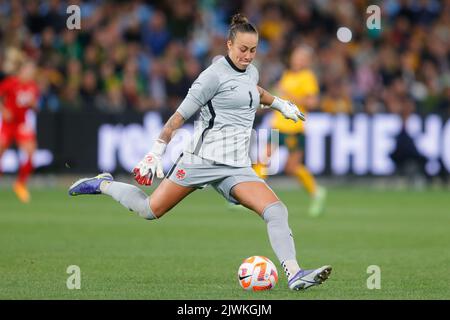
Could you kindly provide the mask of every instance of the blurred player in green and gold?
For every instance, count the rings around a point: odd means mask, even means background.
[[[287,175],[294,176],[305,188],[312,200],[309,210],[310,216],[318,216],[323,212],[324,208],[326,194],[326,190],[317,184],[314,177],[304,165],[305,129],[305,124],[301,121],[295,123],[286,119],[278,113],[273,112],[271,122],[272,128],[279,130],[280,135],[279,144],[288,147],[289,155],[284,170]],[[278,84],[278,92],[282,98],[291,101],[298,106],[301,112],[306,115],[308,111],[318,108],[319,102],[319,87],[317,79],[311,68],[313,53],[312,47],[304,46],[300,46],[295,48],[291,54],[289,62],[289,67],[283,74]],[[260,177],[265,178],[267,170],[265,163],[257,163],[254,167],[254,169]],[[272,152],[273,145],[268,148],[269,157]]]

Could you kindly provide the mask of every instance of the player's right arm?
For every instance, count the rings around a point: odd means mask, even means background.
[[[160,141],[163,143],[168,144],[173,136],[176,130],[183,126],[185,120],[181,114],[177,111],[171,116],[162,129],[158,139]]]
[[[3,99],[9,89],[10,85],[10,78],[7,78],[1,81],[0,82],[0,114],[2,115],[2,119],[7,122],[11,120],[13,117],[11,111],[6,108],[2,100],[5,100]]]
[[[179,128],[184,124],[185,120],[179,112],[175,112],[169,119],[164,126],[158,138],[154,143],[150,152],[146,154],[144,158],[139,162],[133,170],[134,175],[137,182],[142,185],[151,185],[155,174],[159,178],[163,178],[164,176],[162,165],[162,156],[164,153],[168,144],[178,128]]]
[[[164,126],[158,138],[153,145],[151,150],[137,165],[133,170],[134,175],[137,182],[142,185],[151,185],[155,174],[159,178],[163,178],[164,174],[162,168],[162,157],[168,144],[175,133],[184,123],[187,120],[209,101],[213,98],[217,91],[219,86],[219,80],[217,74],[209,68],[201,73],[199,77],[193,83],[187,95],[177,110],[169,119]]]

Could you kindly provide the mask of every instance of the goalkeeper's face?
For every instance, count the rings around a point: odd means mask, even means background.
[[[248,65],[252,62],[255,57],[258,43],[258,35],[254,33],[244,32],[238,32],[235,37],[234,41],[228,40],[227,44],[230,58],[236,66],[240,69],[246,69]]]

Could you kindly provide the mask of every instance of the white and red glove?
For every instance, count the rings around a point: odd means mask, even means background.
[[[141,185],[151,185],[156,172],[157,178],[163,178],[164,176],[162,165],[162,155],[164,154],[167,144],[163,141],[158,139],[154,144],[150,152],[146,154],[144,158],[137,164],[133,170],[135,180]]]
[[[304,115],[299,109],[296,105],[289,101],[281,99],[280,98],[275,96],[274,100],[270,106],[270,108],[275,109],[281,112],[285,118],[293,120],[295,122],[299,121],[297,120],[305,121],[305,117]]]

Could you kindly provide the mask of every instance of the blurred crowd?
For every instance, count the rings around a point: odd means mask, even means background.
[[[287,64],[290,51],[299,44],[306,44],[314,49],[314,62],[312,67],[318,76],[321,91],[319,109],[333,113],[383,112],[398,113],[408,112],[450,114],[450,0],[388,0],[384,1],[344,0],[291,1],[257,0],[234,1],[230,0],[112,1],[63,1],[57,0],[35,1],[0,0],[0,55],[1,77],[11,74],[22,59],[34,59],[39,66],[38,83],[42,94],[39,106],[41,110],[56,111],[98,110],[109,113],[157,110],[173,112],[184,97],[193,81],[217,56],[226,54],[226,40],[230,17],[237,12],[244,13],[259,30],[260,40],[255,65],[259,67],[261,86],[274,90]],[[67,7],[74,4],[81,8],[81,30],[70,30],[66,28]],[[369,16],[365,9],[375,3],[381,8],[381,29],[368,29],[366,21]],[[348,27],[354,35],[349,43],[341,43],[336,36],[336,30],[342,26]]]

